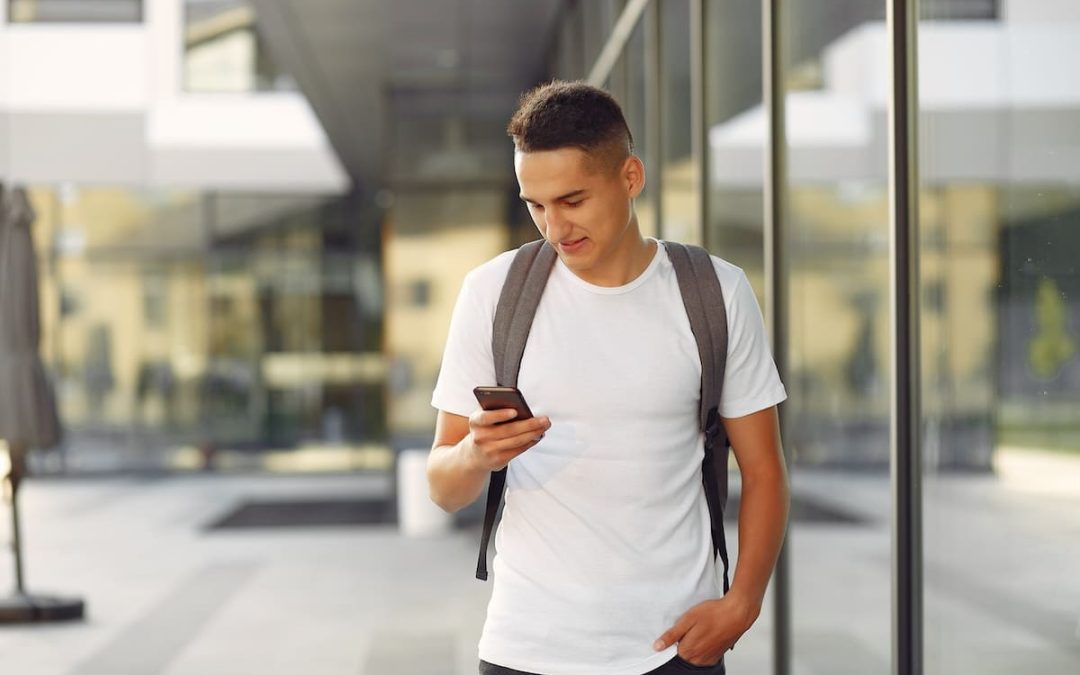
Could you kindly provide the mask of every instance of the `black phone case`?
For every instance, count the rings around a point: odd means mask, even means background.
[[[483,410],[493,410],[509,408],[515,409],[518,413],[517,417],[513,418],[509,422],[532,418],[533,415],[520,391],[513,387],[499,387],[482,386],[474,388],[474,394]]]

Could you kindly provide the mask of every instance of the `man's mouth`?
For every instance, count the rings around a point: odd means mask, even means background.
[[[559,243],[559,247],[564,250],[570,250],[575,248],[585,241],[588,237],[581,237],[581,238],[570,240],[564,240]]]

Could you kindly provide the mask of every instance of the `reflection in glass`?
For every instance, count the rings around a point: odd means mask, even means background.
[[[757,0],[711,0],[705,3],[705,78],[706,132],[706,144],[710,168],[746,162],[745,150],[722,144],[709,144],[710,136],[723,135],[727,124],[741,115],[751,115],[760,110],[762,98],[761,61],[761,31],[745,29],[761,23],[761,3]],[[714,254],[744,269],[763,307],[763,209],[762,174],[745,165],[737,171],[710,171],[708,212],[705,217],[704,244]],[[772,668],[773,603],[771,589],[765,599],[760,616],[753,629],[740,640],[738,648],[726,657],[730,672],[770,672]],[[733,560],[737,565],[737,521],[731,520],[727,536]],[[732,464],[731,489],[733,496],[740,493],[740,474]],[[752,138],[753,153],[763,153],[765,134]],[[691,169],[689,156],[681,160],[687,172]],[[665,189],[665,205],[667,209],[669,191]]]
[[[665,238],[688,243],[700,243],[694,182],[694,166],[691,154],[691,108],[689,35],[690,29],[690,0],[669,0],[660,4],[661,38],[661,86],[659,92],[661,104],[663,163],[660,231]]]
[[[872,66],[887,58],[885,41],[867,37],[883,27],[884,2],[848,3],[851,12],[828,11],[836,2],[791,3],[784,48],[787,56],[786,115],[788,166],[788,388],[786,444],[793,457],[794,522],[789,530],[794,663],[816,673],[850,672],[885,675],[890,669],[891,619],[889,432],[890,339],[886,123],[885,96],[888,68]],[[736,147],[765,133],[767,117],[737,116],[718,140]],[[799,516],[799,510],[826,509],[831,515],[817,520]]]
[[[348,201],[333,197],[134,192],[128,189],[66,187],[32,189],[42,242],[43,353],[58,376],[60,413],[70,431],[66,463],[69,470],[231,468],[359,468],[385,462],[387,434],[384,389],[386,368],[382,352],[381,276],[375,238],[349,229]]]
[[[948,1],[924,0],[920,32],[921,213],[924,298],[923,318],[925,451],[924,518],[926,673],[1002,672],[1022,668],[1040,673],[1080,672],[1077,636],[1080,593],[1073,574],[1080,560],[1080,538],[1073,535],[1080,520],[1080,303],[1080,171],[1080,77],[1060,65],[1080,59],[1080,5],[1039,0],[1008,4],[1009,11],[997,21],[943,22],[953,12]]]
[[[650,147],[654,140],[649,137],[647,120],[646,43],[645,31],[649,23],[650,12],[645,12],[634,27],[624,52],[627,65],[627,90],[623,104],[624,112],[634,140],[635,154],[645,162],[646,176],[646,185],[635,202],[635,211],[642,234],[646,236],[658,236],[658,230],[654,195],[658,185],[656,167],[650,166],[652,156]]]
[[[582,79],[586,76],[585,45],[583,3],[573,3],[568,5],[562,15],[561,21],[556,39],[556,53],[555,74],[559,79],[570,80]]]
[[[275,64],[256,25],[254,4],[249,0],[184,0],[184,90],[191,92],[247,92],[297,89],[295,82]]]
[[[764,288],[763,267],[763,238],[764,198],[762,186],[763,154],[766,143],[767,126],[759,123],[762,114],[761,31],[746,30],[745,26],[757,26],[762,22],[761,3],[756,0],[710,0],[706,5],[706,90],[707,142],[710,170],[708,212],[705,223],[705,243],[711,251],[743,268],[761,299]],[[742,131],[741,143],[731,137],[731,129],[753,117],[757,126]]]
[[[442,356],[451,315],[461,283],[467,272],[506,250],[509,244],[506,223],[507,191],[489,184],[478,183],[415,188],[399,187],[392,220],[393,234],[387,238],[385,256],[388,279],[386,317],[386,342],[392,368],[388,423],[395,437],[418,440],[421,448],[429,444],[436,413],[430,403]],[[538,235],[526,212],[520,229],[524,240],[536,239]]]

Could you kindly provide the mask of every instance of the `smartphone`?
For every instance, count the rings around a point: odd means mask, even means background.
[[[489,410],[512,408],[518,412],[517,416],[500,424],[532,418],[533,415],[520,391],[514,387],[492,386],[477,386],[473,391],[482,409]]]

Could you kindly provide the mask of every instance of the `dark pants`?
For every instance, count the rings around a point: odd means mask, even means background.
[[[723,660],[714,666],[699,666],[691,664],[677,657],[644,675],[684,675],[688,673],[698,673],[702,675],[726,675],[726,667]],[[479,675],[540,675],[516,670],[493,664],[480,660]]]

